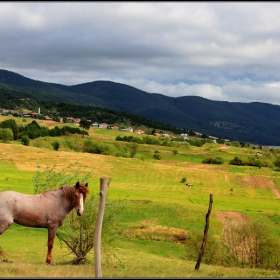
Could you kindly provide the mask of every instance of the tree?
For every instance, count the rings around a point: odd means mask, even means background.
[[[83,117],[82,117],[79,123],[79,125],[83,130],[87,129],[85,130],[89,130],[90,126],[90,122],[88,121]],[[84,138],[84,133],[82,137]]]

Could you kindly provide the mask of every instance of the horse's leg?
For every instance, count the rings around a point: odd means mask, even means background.
[[[1,215],[3,213],[0,213],[0,236],[5,230],[7,230],[12,223],[13,223],[13,219],[11,217],[7,218],[9,217],[5,217],[5,215]],[[6,218],[3,218],[4,217]]]
[[[52,251],[55,237],[57,229],[57,227],[53,228],[48,228],[48,248],[46,262],[48,264],[55,265],[55,264],[52,258]]]

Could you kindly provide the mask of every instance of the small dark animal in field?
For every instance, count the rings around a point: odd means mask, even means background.
[[[86,197],[89,192],[88,183],[84,184],[77,182],[75,186],[65,185],[53,190],[49,190],[37,195],[28,195],[9,190],[0,192],[0,236],[14,222],[20,225],[28,227],[44,228],[48,228],[48,248],[46,262],[48,264],[55,264],[52,258],[52,251],[55,237],[57,230],[63,223],[66,217],[74,207],[75,207],[79,216],[83,214],[85,201]]]
[[[186,184],[186,185],[189,189],[189,187],[193,187],[193,184],[187,183]]]

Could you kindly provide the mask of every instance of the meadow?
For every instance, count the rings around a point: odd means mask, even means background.
[[[19,141],[0,143],[0,191],[9,189],[29,194],[34,194],[33,178],[39,167],[55,166],[59,170],[77,162],[84,173],[93,170],[88,181],[90,192],[98,194],[101,177],[112,178],[107,196],[108,201],[126,201],[126,208],[119,214],[114,230],[116,236],[109,249],[115,254],[110,257],[102,252],[102,277],[116,277],[120,278],[137,277],[185,277],[189,278],[204,277],[280,277],[279,270],[229,267],[207,264],[202,260],[199,271],[195,270],[196,262],[186,257],[187,248],[184,243],[184,239],[191,230],[201,231],[201,242],[211,193],[213,200],[209,232],[215,236],[221,236],[225,224],[230,221],[237,221],[261,217],[273,232],[276,238],[280,239],[279,223],[280,173],[268,167],[240,166],[229,165],[228,162],[236,156],[245,158],[254,156],[258,150],[262,153],[262,157],[270,161],[275,160],[268,151],[256,149],[236,147],[212,143],[208,143],[200,147],[176,147],[177,153],[173,153],[174,147],[139,144],[139,152],[145,160],[71,151],[66,144],[70,142],[80,146],[87,138],[97,142],[115,143],[116,135],[131,135],[130,133],[96,128],[90,128],[89,136],[73,135],[62,137],[48,137],[33,139],[27,147]],[[66,247],[56,237],[53,254],[57,266],[49,266],[45,264],[47,248],[47,229],[27,228],[14,224],[0,236],[0,246],[6,254],[0,261],[1,277],[94,277],[94,253],[90,252],[87,265],[68,265],[72,257]],[[207,156],[220,157],[224,158],[224,163],[220,165],[202,164],[201,161]],[[54,151],[51,145],[52,141],[59,141],[60,147],[58,151]],[[40,125],[54,126],[59,125],[52,122],[38,121]],[[156,150],[160,152],[162,158],[157,160],[152,156]],[[191,183],[194,187],[186,188],[185,182]],[[182,182],[183,177],[187,181]]]

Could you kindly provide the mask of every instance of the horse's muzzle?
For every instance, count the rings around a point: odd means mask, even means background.
[[[77,210],[77,215],[80,216],[82,216],[83,213],[80,212],[80,209]]]

